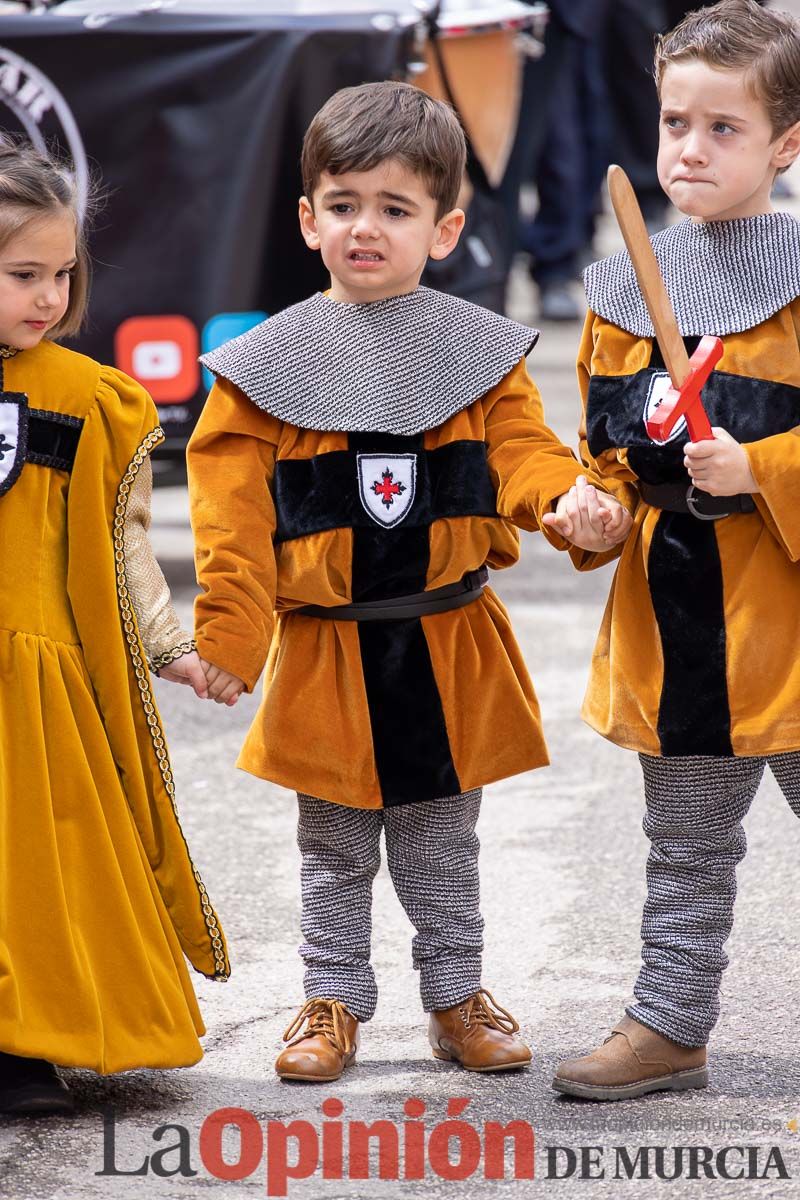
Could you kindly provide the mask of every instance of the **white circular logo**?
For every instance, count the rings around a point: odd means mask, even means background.
[[[51,81],[36,67],[12,51],[0,46],[0,102],[13,113],[26,135],[38,150],[47,154],[47,137],[55,134],[69,152],[72,162],[78,197],[78,214],[81,219],[85,213],[88,191],[89,173],[87,160],[81,137],[73,115],[63,96]]]
[[[648,421],[660,406],[672,384],[669,374],[665,372],[657,372],[652,376],[644,408],[643,418],[646,432]],[[648,430],[649,440],[657,445],[665,445],[681,436],[687,429],[686,417],[681,417],[677,422],[672,432],[668,438],[662,441],[651,437]]]

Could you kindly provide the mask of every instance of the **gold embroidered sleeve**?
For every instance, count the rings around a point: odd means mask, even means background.
[[[124,546],[126,577],[130,596],[136,615],[140,634],[151,669],[158,670],[196,647],[192,639],[183,629],[172,605],[168,586],[156,559],[148,534],[151,522],[152,468],[149,456],[143,462],[131,489],[124,525]]]

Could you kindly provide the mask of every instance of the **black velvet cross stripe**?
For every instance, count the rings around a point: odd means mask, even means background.
[[[697,520],[692,515],[663,512],[652,536],[648,561],[648,584],[661,639],[664,667],[657,727],[663,756],[708,755],[732,755],[729,704],[726,671],[726,633],[722,572],[714,524]]]
[[[422,624],[418,618],[394,621],[358,623],[359,643],[372,732],[374,753],[384,807],[459,794],[461,787],[452,758],[442,704]],[[353,521],[352,594],[354,601],[381,599],[425,590],[429,558],[429,531],[432,515],[423,522],[416,513],[417,505],[428,515],[433,511],[431,486],[420,477],[426,473],[418,466],[417,491],[413,509],[404,523],[383,529],[364,513],[365,521]],[[423,435],[404,437],[370,433],[349,433],[350,488],[356,488],[356,453],[417,454],[419,464],[424,462]],[[428,482],[437,472],[427,471]],[[480,443],[456,443],[471,446]]]
[[[686,514],[662,512],[654,531],[648,555],[648,586],[661,641],[664,666],[657,727],[662,755],[732,755],[726,664],[726,633],[722,570],[714,524]],[[656,341],[648,367],[630,376],[592,378],[587,409],[588,442],[594,455],[612,447],[627,447],[629,466],[647,483],[691,482],[682,462],[688,431],[662,447],[652,442],[645,429],[644,414],[653,375],[666,369]],[[703,402],[712,424],[725,428],[743,443],[787,431],[800,424],[800,389],[783,384],[715,371],[703,390]],[[685,338],[687,352],[692,355],[699,338]]]
[[[595,456],[613,447],[628,448],[628,462],[641,480],[656,484],[688,479],[682,464],[684,446],[689,437],[686,431],[667,445],[654,444],[647,434],[644,423],[645,407],[653,375],[665,370],[656,346],[650,366],[632,375],[611,377],[595,376],[590,383],[587,410],[587,433],[589,449]],[[712,425],[723,427],[739,442],[749,442],[788,431],[800,424],[800,389],[786,384],[714,371],[703,390],[702,399]],[[690,352],[697,339],[686,339]]]
[[[310,458],[277,460],[274,478],[274,494],[277,518],[276,543],[330,529],[343,527],[378,528],[361,503],[358,486],[357,453],[373,453],[356,447],[357,434],[350,434],[348,450],[320,454]],[[402,522],[402,528],[427,527],[437,518],[473,515],[496,516],[495,496],[488,470],[486,445],[482,441],[466,440],[450,443],[429,452],[422,447],[422,436],[404,437],[398,435],[373,434],[364,436],[363,444],[377,447],[376,452],[391,454],[409,453],[408,447],[413,445],[417,458],[416,492],[412,508]]]

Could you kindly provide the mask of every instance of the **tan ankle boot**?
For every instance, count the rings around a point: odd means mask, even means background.
[[[560,1092],[589,1099],[604,1100],[631,1099],[656,1090],[680,1090],[705,1087],[708,1083],[706,1047],[685,1047],[653,1031],[626,1015],[599,1048],[589,1055],[561,1063],[551,1086]]]
[[[338,1079],[346,1067],[354,1062],[359,1039],[358,1021],[340,1001],[316,997],[307,1001],[283,1034],[283,1040],[289,1043],[275,1061],[275,1070],[281,1079],[311,1082],[329,1082]],[[299,1032],[304,1021],[308,1021],[305,1030]]]
[[[490,993],[482,989],[459,1004],[444,1010],[436,1010],[430,1013],[429,1038],[434,1057],[441,1060],[457,1061],[467,1070],[487,1072],[526,1067],[531,1061],[531,1050],[515,1035],[519,1028],[517,1021],[496,1003]]]

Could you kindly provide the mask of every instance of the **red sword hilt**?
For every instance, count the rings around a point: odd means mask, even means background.
[[[714,440],[711,426],[702,402],[702,390],[713,369],[722,357],[724,349],[721,338],[709,335],[702,338],[689,361],[690,371],[680,388],[670,387],[656,411],[645,421],[648,434],[654,441],[662,443],[667,441],[680,418],[685,416],[691,441]]]

